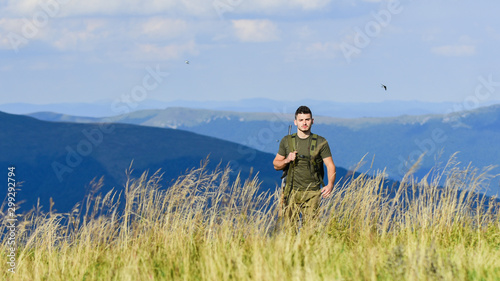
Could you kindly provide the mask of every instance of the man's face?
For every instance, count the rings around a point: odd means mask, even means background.
[[[298,113],[294,121],[295,125],[297,126],[299,130],[306,133],[310,131],[313,123],[313,119],[311,116],[311,114],[306,114]]]

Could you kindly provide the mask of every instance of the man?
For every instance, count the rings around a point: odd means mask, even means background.
[[[290,190],[289,194],[285,194],[284,211],[285,219],[285,223],[290,227],[298,228],[298,223],[301,214],[303,224],[315,216],[320,203],[321,197],[326,198],[331,194],[335,182],[336,174],[336,168],[334,164],[328,142],[322,137],[311,133],[311,128],[314,122],[311,110],[306,106],[301,106],[296,110],[294,123],[297,127],[297,133],[292,135],[286,136],[281,140],[278,153],[273,161],[274,168],[277,170],[283,170],[288,169],[286,183],[285,193]],[[328,182],[324,186],[323,177],[323,163],[327,169],[327,178]]]

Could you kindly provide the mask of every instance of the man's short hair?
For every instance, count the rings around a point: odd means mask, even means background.
[[[298,108],[295,113],[295,120],[297,116],[299,114],[310,114],[312,118],[312,113],[310,109],[306,106],[302,106],[298,107]]]

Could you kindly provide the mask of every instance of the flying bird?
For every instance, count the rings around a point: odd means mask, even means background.
[[[383,84],[381,84],[381,87],[385,90],[387,90],[387,86]]]
[[[187,64],[189,64],[189,61],[187,60],[184,62]]]

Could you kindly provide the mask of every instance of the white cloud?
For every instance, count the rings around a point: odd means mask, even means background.
[[[329,0],[293,0],[295,1],[290,1],[293,4],[295,4],[300,7],[307,10],[314,10],[322,8],[328,5],[331,1]],[[288,1],[284,1],[287,2],[289,2]]]
[[[494,40],[500,40],[500,33],[497,29],[490,25],[489,25],[485,27],[486,35],[487,33],[488,37],[493,39]]]
[[[177,13],[181,12],[187,14],[203,14],[212,9],[211,1],[197,0],[183,1],[175,0],[110,0],[106,1],[96,0],[88,0],[84,1],[72,0],[46,0],[42,1],[36,0],[9,0],[4,9],[3,13],[13,16],[31,16],[40,12],[45,12],[53,17],[57,17],[89,15],[148,15],[162,13]]]
[[[278,29],[275,24],[268,20],[233,20],[232,23],[235,34],[238,39],[243,42],[264,42],[275,41],[279,39],[278,33]]]
[[[438,46],[431,49],[432,52],[439,55],[446,56],[470,56],[475,54],[475,46],[473,45],[446,45],[442,46]]]
[[[267,11],[276,10],[281,11],[291,9],[314,10],[320,9],[328,5],[332,0],[256,0],[252,1],[246,0],[248,1],[242,1],[241,8],[245,10],[254,11]]]
[[[326,43],[320,42],[314,42],[316,43],[312,43],[305,48],[305,50],[307,53],[319,55],[319,57],[324,58],[330,58],[335,57],[334,53],[339,50],[339,46],[337,43],[325,42]]]
[[[56,48],[63,51],[66,50],[90,50],[97,46],[101,41],[106,39],[108,35],[107,27],[107,21],[96,19],[88,19],[83,22],[83,26],[77,27],[74,26],[67,28],[60,26],[52,30],[50,38],[47,38],[47,42]]]
[[[19,24],[18,22],[14,23],[13,20],[9,19],[0,19],[0,49],[11,49],[12,47],[12,40],[10,35],[16,28]]]
[[[285,60],[289,62],[293,62],[297,60],[321,60],[332,59],[336,58],[341,51],[340,44],[333,42],[311,42],[309,43],[295,43],[290,46],[287,51],[285,56]]]
[[[18,50],[22,48],[28,44],[32,40],[37,40],[46,36],[46,29],[42,26],[36,25],[32,22],[26,19],[20,18],[4,18],[0,20],[0,48],[5,49],[9,49]]]
[[[132,55],[135,59],[144,60],[164,61],[169,60],[181,59],[188,55],[195,55],[199,53],[196,45],[194,41],[188,41],[190,42],[163,45],[159,44],[139,44],[136,49],[132,51]]]
[[[52,18],[59,17],[69,10],[68,6],[75,0],[46,0],[42,1],[34,0],[8,0],[4,7],[2,9],[2,16],[7,17],[24,17],[29,19],[45,17]]]
[[[84,1],[72,0],[8,0],[3,9],[2,14],[7,14],[11,16],[31,16],[41,11],[49,11],[53,17],[77,16],[84,15],[89,16],[101,15],[156,15],[160,13],[174,15],[192,15],[202,17],[210,17],[215,18],[219,15],[217,9],[223,8],[225,12],[243,13],[254,12],[281,13],[286,10],[294,9],[309,10],[318,10],[330,4],[333,0],[110,0],[106,1],[98,0],[88,0]]]
[[[140,28],[139,28],[138,32],[143,36],[160,39],[182,37],[184,33],[188,30],[188,24],[185,20],[177,19],[172,19],[159,17],[150,18],[139,23]]]
[[[38,26],[25,18],[14,18],[0,19],[0,49],[14,49],[19,50],[34,41],[42,42],[48,46],[51,46],[60,51],[91,50],[102,50],[109,48],[120,51],[129,49],[134,42],[155,43],[162,43],[176,41],[185,42],[193,39],[196,33],[190,23],[184,20],[159,17],[112,18],[108,17],[77,18],[60,18],[42,26]]]

